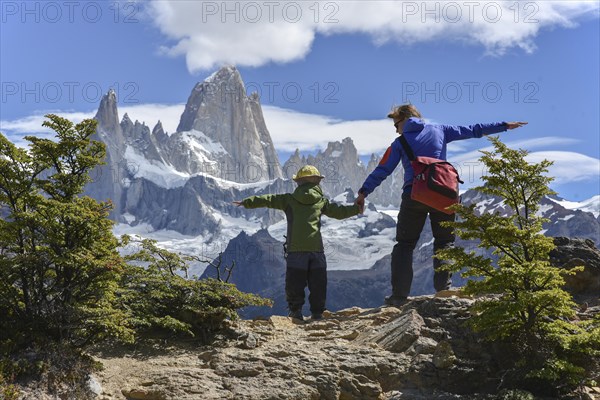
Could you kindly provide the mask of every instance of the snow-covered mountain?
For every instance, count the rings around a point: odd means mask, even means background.
[[[269,226],[281,220],[282,214],[269,210],[250,211],[234,207],[231,202],[254,194],[279,193],[293,190],[295,186],[290,177],[305,163],[317,164],[328,177],[322,182],[327,194],[334,196],[347,189],[356,190],[366,175],[368,170],[359,160],[357,151],[351,139],[330,143],[324,152],[307,156],[293,155],[286,163],[285,176],[278,159],[256,95],[246,96],[244,84],[238,71],[233,67],[224,67],[194,87],[189,97],[176,132],[172,133],[165,132],[159,119],[151,130],[145,121],[132,121],[126,113],[120,121],[115,91],[111,91],[103,97],[95,118],[98,122],[97,132],[94,138],[105,142],[107,150],[106,164],[91,172],[93,181],[86,189],[86,194],[101,200],[111,199],[114,205],[111,218],[122,224],[117,230],[141,229],[143,234],[164,230],[172,231],[174,236],[181,235],[197,237],[204,243],[227,242],[243,229],[253,232],[264,226]],[[392,184],[395,178],[386,183],[391,187],[380,191],[380,197],[372,196],[382,204],[392,204],[400,198],[400,187]]]
[[[576,202],[570,201],[556,197],[548,198],[557,203],[564,208],[568,210],[578,210],[589,213],[593,214],[596,218],[600,218],[600,195],[596,195],[589,199],[580,202]]]
[[[99,122],[95,138],[105,142],[107,149],[107,164],[91,172],[93,182],[86,189],[86,193],[100,200],[112,199],[114,207],[111,217],[118,222],[133,225],[145,224],[154,230],[168,229],[184,235],[202,235],[205,240],[218,239],[222,227],[227,225],[227,219],[241,216],[268,224],[278,221],[282,216],[267,210],[250,214],[231,205],[232,200],[259,193],[273,193],[291,190],[291,182],[282,179],[281,167],[268,131],[256,96],[245,96],[245,89],[238,71],[232,67],[225,67],[194,87],[186,105],[177,132],[171,134],[165,133],[159,119],[152,130],[144,122],[132,121],[126,113],[119,122],[116,94],[112,91],[103,97],[95,119]]]
[[[160,121],[132,121],[126,114],[119,120],[116,94],[111,91],[102,99],[96,116],[98,127],[95,137],[107,145],[107,164],[94,170],[86,193],[99,200],[113,199],[114,207],[111,217],[116,221],[115,234],[129,233],[156,239],[163,247],[211,260],[227,250],[236,264],[236,276],[243,281],[252,282],[250,276],[257,273],[256,257],[269,256],[260,262],[263,267],[280,266],[286,223],[282,212],[267,209],[249,210],[233,206],[232,202],[251,195],[290,192],[296,187],[290,177],[305,163],[317,165],[326,177],[322,184],[328,196],[336,201],[350,203],[367,174],[375,168],[379,160],[375,155],[365,167],[359,160],[357,151],[351,139],[328,143],[327,148],[315,155],[295,153],[281,167],[256,95],[247,96],[239,71],[232,67],[224,67],[193,88],[176,132],[165,132]],[[383,269],[394,244],[395,224],[400,198],[402,172],[400,168],[368,198],[369,207],[363,215],[340,221],[323,217],[322,226],[329,266],[332,271],[351,271],[366,270],[376,265]],[[600,246],[600,195],[587,201],[575,203],[556,197],[544,199],[540,213],[551,221],[544,226],[547,235],[589,238]],[[431,293],[431,257],[433,240],[427,223],[414,255],[415,281],[413,288],[416,293]],[[503,201],[468,190],[463,196],[464,203],[475,203],[479,212],[506,211]],[[196,265],[191,272],[200,275],[205,265]],[[152,130],[146,122],[155,124]]]

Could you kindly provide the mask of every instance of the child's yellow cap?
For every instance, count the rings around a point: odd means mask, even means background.
[[[310,165],[306,165],[299,169],[299,170],[296,174],[291,177],[295,181],[302,178],[311,177],[317,177],[322,179],[326,177],[322,176],[321,176],[318,170],[315,166]]]

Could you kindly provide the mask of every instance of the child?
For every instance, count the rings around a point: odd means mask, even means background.
[[[326,262],[320,228],[321,215],[339,219],[347,218],[359,214],[358,205],[344,206],[331,202],[325,197],[319,183],[323,178],[315,166],[305,165],[291,178],[299,185],[293,193],[274,195],[253,196],[233,203],[246,208],[268,207],[285,211],[287,220],[286,257],[286,298],[289,310],[289,317],[303,321],[302,309],[305,299],[304,289],[308,283],[310,308],[313,320],[321,319],[325,309],[327,281]]]

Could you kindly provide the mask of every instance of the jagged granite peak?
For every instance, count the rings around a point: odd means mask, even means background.
[[[117,99],[115,91],[111,89],[107,94],[103,96],[94,119],[98,122],[95,136],[105,143],[106,146],[108,169],[113,169],[110,164],[114,160],[117,164],[123,157],[125,146],[125,140],[123,136],[123,131],[119,122],[117,104]]]
[[[144,122],[140,123],[137,119],[134,124],[126,114],[127,118],[124,117],[121,126],[126,144],[132,148],[137,153],[144,156],[145,159],[157,161],[164,164],[164,161],[160,154],[160,148],[161,144],[153,137],[148,126]]]
[[[90,176],[92,180],[85,188],[84,193],[89,196],[101,201],[111,200],[113,204],[113,208],[108,216],[112,219],[117,220],[121,213],[121,208],[123,192],[122,180],[126,177],[127,173],[125,166],[124,154],[126,146],[121,127],[119,122],[117,104],[117,97],[115,91],[111,89],[107,94],[102,97],[99,107],[94,119],[98,122],[96,132],[91,139],[102,141],[106,147],[105,165],[101,165],[96,167],[91,171]]]
[[[98,126],[104,130],[105,132],[120,133],[116,94],[114,90],[110,89],[107,94],[102,97],[99,107],[94,119],[98,121]]]
[[[238,70],[234,67],[229,66],[222,68],[205,80],[195,86],[189,97],[176,132],[179,136],[190,135],[202,144],[209,144],[212,149],[218,144],[218,151],[213,151],[209,156],[210,161],[218,164],[221,175],[225,172],[226,176],[218,176],[235,182],[246,183],[271,180],[282,177],[281,167],[271,138],[267,128],[257,96],[247,96],[245,87]],[[204,159],[188,160],[171,160],[181,163],[184,168],[194,164],[206,164]],[[189,158],[194,158],[192,153]]]
[[[127,113],[125,113],[120,123],[120,124],[122,131],[133,129],[134,124],[132,120],[130,118]]]
[[[97,136],[107,147],[106,165],[97,168],[92,174],[93,183],[89,185],[87,194],[99,200],[111,199],[115,206],[110,217],[116,221],[125,222],[124,214],[129,213],[128,220],[133,216],[138,222],[144,219],[151,221],[153,226],[194,233],[216,228],[215,221],[205,217],[212,212],[212,199],[223,197],[218,187],[209,191],[214,196],[198,205],[194,204],[195,190],[185,193],[190,198],[183,202],[175,202],[171,199],[170,204],[180,204],[179,209],[168,213],[170,220],[164,219],[163,212],[170,209],[169,204],[158,204],[155,200],[170,198],[164,191],[169,191],[171,179],[175,176],[204,174],[230,181],[249,183],[269,181],[281,177],[281,168],[256,95],[248,97],[242,96],[223,107],[216,92],[203,97],[208,101],[205,117],[214,123],[203,121],[210,126],[220,127],[225,119],[231,127],[236,126],[237,130],[223,131],[225,141],[212,139],[201,131],[194,130],[167,135],[160,120],[151,131],[146,122],[133,121],[127,113],[119,120],[116,92],[110,90],[102,99],[96,117],[98,121]],[[235,87],[241,95],[244,89],[239,72],[231,66],[218,71],[206,81],[196,87],[223,87],[226,95],[229,87]],[[138,205],[139,191],[142,187],[146,188],[146,193],[155,199],[144,205]],[[265,223],[278,219],[268,211],[263,217]],[[145,185],[138,181],[145,179],[157,183],[160,187],[151,184]],[[186,218],[198,211],[203,218]],[[186,219],[197,224],[195,228],[186,224]],[[160,176],[160,171],[164,171],[166,176]],[[249,191],[246,196],[256,193]],[[244,134],[236,135],[238,131]]]
[[[299,149],[296,149],[294,153],[290,157],[283,165],[283,174],[285,179],[292,179],[293,175],[304,165],[306,164],[306,157],[301,156]]]
[[[327,147],[324,153],[333,156],[347,156],[353,160],[358,159],[358,153],[353,141],[350,137],[346,137],[340,142],[329,142]]]
[[[159,120],[152,130],[152,137],[154,137],[158,142],[162,144],[166,142],[168,140],[168,136],[164,130],[163,126],[161,121]]]
[[[369,161],[367,165],[367,170],[370,171],[371,171],[377,166],[381,159],[382,158],[376,155],[377,154],[372,153],[370,157]]]
[[[325,151],[319,152],[314,156],[309,155],[306,160],[308,164],[315,165],[325,177],[322,184],[327,193],[333,196],[343,192],[345,188],[349,187],[358,189],[360,185],[366,176],[366,171],[364,165],[359,161],[358,152],[351,138],[347,137],[340,142],[329,142]]]

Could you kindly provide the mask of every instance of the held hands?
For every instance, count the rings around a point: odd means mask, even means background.
[[[361,193],[359,193],[356,199],[354,204],[359,206],[359,214],[363,214],[364,211],[365,199],[364,195]]]
[[[516,122],[506,122],[507,129],[510,130],[515,129],[528,124],[528,122],[525,122],[520,121]]]

